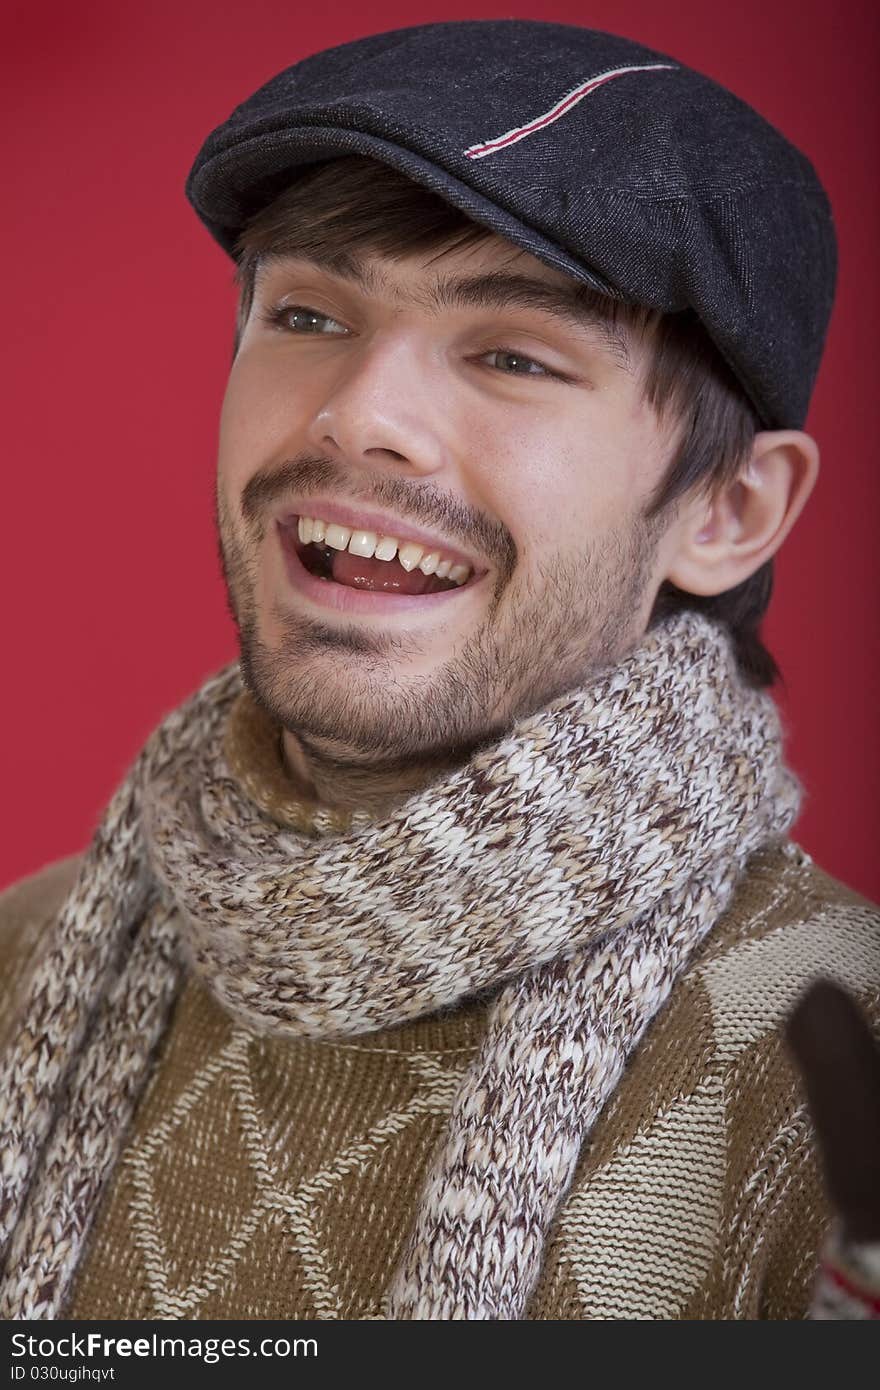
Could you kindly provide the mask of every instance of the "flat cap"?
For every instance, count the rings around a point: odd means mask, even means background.
[[[186,196],[214,238],[230,256],[247,221],[311,163],[357,152],[393,167],[540,260],[612,297],[669,312],[692,309],[741,383],[767,428],[800,428],[805,420],[833,303],[838,253],[829,200],[809,159],[757,112],[726,88],[674,59],[616,35],[571,25],[524,19],[444,21],[395,29],[328,48],[287,67],[249,96],[206,138],[187,177]]]

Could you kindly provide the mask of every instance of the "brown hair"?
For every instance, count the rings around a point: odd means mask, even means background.
[[[237,351],[252,306],[256,273],[262,257],[270,252],[306,255],[320,249],[323,255],[337,246],[347,251],[399,256],[439,248],[438,256],[494,235],[437,195],[388,166],[356,154],[320,162],[268,193],[270,201],[248,221],[236,244],[236,282],[240,289],[233,356]],[[582,285],[582,299],[600,309],[607,320],[633,335],[648,338],[649,355],[643,393],[660,420],[675,429],[675,443],[670,463],[642,516],[650,532],[663,525],[682,497],[696,490],[711,498],[735,480],[748,457],[760,422],[754,407],[692,311],[668,314],[616,301]],[[684,607],[699,610],[724,623],[730,632],[739,669],[751,687],[766,687],[783,678],[778,665],[759,637],[759,629],[774,587],[772,557],[740,585],[717,595],[693,595],[663,580],[648,623],[651,628],[665,616]]]

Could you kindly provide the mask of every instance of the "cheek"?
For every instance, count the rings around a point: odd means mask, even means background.
[[[619,526],[632,508],[634,469],[620,433],[585,418],[581,411],[576,418],[545,418],[542,427],[495,429],[491,446],[491,498],[487,499],[490,509],[503,519],[514,535],[524,563],[531,564],[536,556],[572,557],[577,562],[589,540]]]
[[[233,487],[237,487],[255,472],[296,447],[298,414],[296,395],[290,389],[290,383],[276,382],[267,366],[246,353],[241,353],[231,369],[220,411],[218,447],[218,474]]]

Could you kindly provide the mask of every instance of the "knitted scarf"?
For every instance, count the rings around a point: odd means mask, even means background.
[[[155,729],[110,800],[30,978],[22,1017],[0,1074],[0,1317],[42,1319],[60,1316],[103,1188],[118,1158],[184,972],[194,970],[226,1011],[254,1033],[325,1038],[389,1027],[489,990],[487,1031],[451,1110],[443,1142],[432,1157],[414,1223],[386,1296],[384,1314],[393,1319],[521,1319],[540,1272],[546,1231],[573,1177],[581,1147],[642,1036],[698,945],[726,909],[749,855],[786,835],[798,814],[803,788],[783,760],[781,718],[769,693],[746,686],[735,665],[730,636],[702,614],[685,610],[649,630],[623,659],[526,718],[383,817],[328,815],[306,830],[273,815],[240,754],[240,722],[253,703],[237,661],[214,674]]]

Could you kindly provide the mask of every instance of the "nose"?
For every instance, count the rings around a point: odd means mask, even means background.
[[[351,347],[334,369],[330,383],[320,393],[318,407],[307,425],[307,439],[319,452],[338,457],[353,466],[366,465],[374,468],[380,463],[407,464],[407,472],[428,475],[442,470],[448,458],[439,399],[438,373],[426,360],[415,355],[411,340],[399,335]]]

